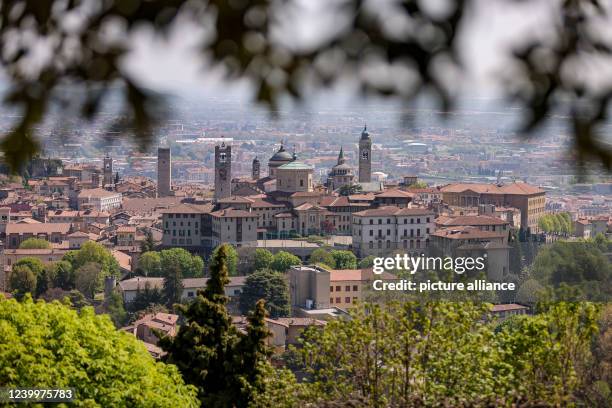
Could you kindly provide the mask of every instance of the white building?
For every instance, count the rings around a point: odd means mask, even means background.
[[[429,246],[429,235],[435,230],[434,222],[435,214],[431,210],[423,208],[401,208],[394,206],[386,206],[352,213],[352,234],[354,250],[359,257],[365,257],[371,255],[385,255],[397,250],[403,250],[407,253],[418,254],[424,251]]]
[[[86,208],[92,208],[99,211],[110,211],[117,208],[120,208],[122,203],[122,194],[113,191],[109,191],[101,188],[95,188],[93,189],[85,189],[80,191],[78,195],[78,209],[82,210]]]

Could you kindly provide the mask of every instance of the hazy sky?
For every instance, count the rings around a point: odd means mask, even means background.
[[[554,16],[551,10],[551,0],[535,0],[523,2],[504,0],[477,0],[475,9],[469,11],[462,29],[462,41],[461,46],[466,78],[456,82],[458,86],[463,86],[463,92],[489,95],[495,93],[498,74],[508,64],[498,56],[507,53],[511,46],[534,36],[545,36]],[[223,95],[233,94],[248,99],[249,88],[243,84],[223,82],[221,72],[207,69],[193,50],[202,31],[191,23],[184,21],[176,26],[168,40],[153,36],[149,30],[142,30],[135,35],[134,51],[126,61],[127,67],[149,86],[178,94]],[[330,0],[309,0],[304,2],[304,11],[291,27],[293,39],[298,39],[303,42],[316,41],[318,34],[333,22],[325,11],[325,4]],[[434,4],[439,0],[428,0]]]

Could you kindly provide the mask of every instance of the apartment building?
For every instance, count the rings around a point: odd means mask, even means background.
[[[353,249],[358,257],[366,257],[370,255],[381,256],[397,250],[401,250],[413,254],[418,254],[426,250],[429,244],[429,236],[435,229],[434,221],[435,215],[432,210],[421,208],[401,208],[394,206],[386,206],[353,213],[352,218],[352,227]]]
[[[442,228],[437,230],[431,234],[430,251],[430,255],[436,256],[457,258],[464,257],[470,257],[475,259],[479,257],[486,258],[485,269],[488,278],[495,281],[501,281],[506,277],[509,272],[509,251],[510,247],[507,244],[507,233],[503,231],[490,231],[482,230],[474,226],[458,226],[456,227]]]
[[[70,223],[10,223],[6,225],[6,241],[5,246],[9,249],[14,249],[18,248],[22,242],[29,238],[38,238],[43,239],[51,243],[60,243],[66,240],[71,228]]]
[[[441,188],[443,201],[447,204],[452,206],[471,207],[477,207],[481,204],[492,204],[498,207],[513,207],[519,209],[521,213],[521,225],[525,229],[529,227],[532,232],[539,232],[538,222],[540,217],[545,214],[545,206],[546,202],[545,191],[535,186],[525,183],[514,183],[502,185],[492,184],[464,183],[450,184]]]
[[[207,241],[211,240],[204,237],[210,237],[210,225],[207,225],[206,215],[212,211],[213,205],[199,205],[183,203],[161,211],[163,232],[162,243],[163,247],[173,247],[178,246],[195,250],[199,248],[207,246]]]
[[[257,233],[258,215],[251,211],[228,208],[210,213],[212,232],[212,246],[213,248],[223,243],[227,243],[236,247],[247,246],[257,246]]]
[[[88,208],[94,209],[100,211],[111,211],[121,207],[122,201],[122,194],[115,192],[106,190],[102,188],[94,188],[92,189],[85,189],[80,191],[77,197],[77,201],[78,209],[81,210]]]
[[[469,215],[465,216],[441,216],[434,220],[436,228],[444,228],[462,226],[472,226],[484,231],[489,231],[498,232],[503,231],[507,232],[510,227],[510,223],[500,218],[490,216],[480,215],[476,216]]]

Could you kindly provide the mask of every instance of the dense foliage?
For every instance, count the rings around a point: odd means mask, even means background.
[[[534,316],[518,316],[507,321],[496,330],[494,325],[483,319],[488,311],[486,304],[478,306],[468,303],[437,302],[433,303],[391,302],[386,305],[367,305],[354,311],[350,320],[332,320],[322,329],[311,329],[304,333],[301,346],[293,351],[290,360],[295,367],[305,371],[309,398],[315,401],[363,401],[364,406],[382,407],[391,406],[502,406],[527,401],[532,404],[540,403],[544,406],[566,406],[576,402],[581,392],[590,385],[585,367],[592,363],[591,345],[597,333],[598,310],[593,304],[551,304],[545,313]]]
[[[302,263],[300,259],[296,256],[288,252],[284,251],[280,251],[273,255],[273,259],[270,265],[271,269],[281,272],[285,272],[289,270],[293,266],[301,265]]]
[[[47,249],[51,248],[51,247],[50,243],[46,240],[38,238],[29,238],[25,240],[19,245],[20,250],[21,249]]]
[[[227,257],[229,247],[223,244],[217,250],[211,263],[211,275],[204,290],[198,292],[196,299],[188,305],[178,305],[177,308],[185,320],[175,338],[163,338],[160,344],[167,352],[166,361],[177,365],[186,382],[198,386],[198,394],[203,406],[218,407],[246,407],[253,398],[253,394],[264,390],[265,382],[257,381],[266,369],[268,352],[265,341],[269,333],[264,322],[265,310],[262,302],[258,302],[254,313],[250,315],[247,333],[243,334],[236,329],[226,308],[228,299],[224,291],[225,284],[229,283]],[[260,384],[259,389],[255,388],[256,384]]]
[[[261,299],[265,300],[265,307],[271,318],[290,316],[291,310],[287,280],[284,274],[270,269],[263,269],[255,272],[247,277],[244,287],[240,296],[240,312],[245,315],[254,308],[257,302]]]
[[[74,388],[76,392],[75,406],[98,407],[153,407],[170,406],[199,407],[194,386],[185,386],[176,367],[155,361],[140,342],[129,334],[117,331],[109,319],[104,316],[96,316],[91,308],[83,308],[79,314],[68,306],[58,303],[33,302],[28,296],[21,302],[0,298],[0,385],[8,387]]]

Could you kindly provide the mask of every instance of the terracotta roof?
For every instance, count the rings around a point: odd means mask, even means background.
[[[245,204],[252,204],[254,200],[241,196],[232,196],[230,197],[217,200],[217,203],[228,204],[236,203]]]
[[[410,216],[431,215],[435,214],[431,210],[424,208],[401,208],[394,206],[384,206],[376,208],[369,209],[353,213],[354,216],[368,217],[379,216]]]
[[[375,194],[376,199],[377,198],[410,198],[414,197],[414,194],[412,193],[396,189],[389,189],[379,193]]]
[[[85,198],[85,197],[89,198],[93,197],[98,198],[112,197],[111,196],[121,195],[121,194],[113,191],[109,191],[102,188],[96,188],[92,189],[83,189],[78,195],[79,198]]]
[[[161,214],[203,214],[208,213],[212,210],[213,206],[209,204],[201,205],[182,203],[181,204],[175,205],[168,208],[160,211]]]
[[[257,217],[257,215],[251,212],[243,210],[239,210],[231,208],[226,208],[228,209],[219,210],[211,213],[211,216],[215,217],[230,218],[238,218],[253,217]]]
[[[482,215],[476,216],[465,215],[467,216],[462,216],[452,217],[442,216],[435,220],[436,224],[444,226],[474,226],[497,225],[505,225],[509,224],[508,222],[496,217],[486,216]]]
[[[187,289],[194,288],[205,288],[208,278],[186,278],[182,280],[183,284],[183,287]],[[246,276],[234,276],[229,278],[230,282],[225,286],[243,286],[246,281]]]
[[[33,224],[25,223],[9,223],[6,227],[6,234],[37,234],[44,233],[48,234],[53,233],[67,234],[69,232],[71,225],[70,223],[37,223]]]
[[[480,194],[509,194],[513,195],[530,194],[544,193],[544,191],[538,187],[525,183],[512,183],[499,186],[495,184],[475,183],[457,183],[455,184],[450,184],[441,188],[441,192],[453,192],[458,193],[470,190]]]
[[[136,228],[135,226],[121,226],[117,228],[116,232],[119,233],[135,233],[137,229]]]
[[[480,238],[484,239],[491,238],[502,238],[506,236],[506,233],[502,232],[483,231],[476,227],[470,226],[456,226],[458,227],[441,228],[429,235],[434,236],[451,239],[476,239]]]
[[[528,309],[528,307],[523,305],[512,303],[510,304],[502,304],[492,305],[491,310],[491,312],[501,312],[515,310],[524,310]]]

